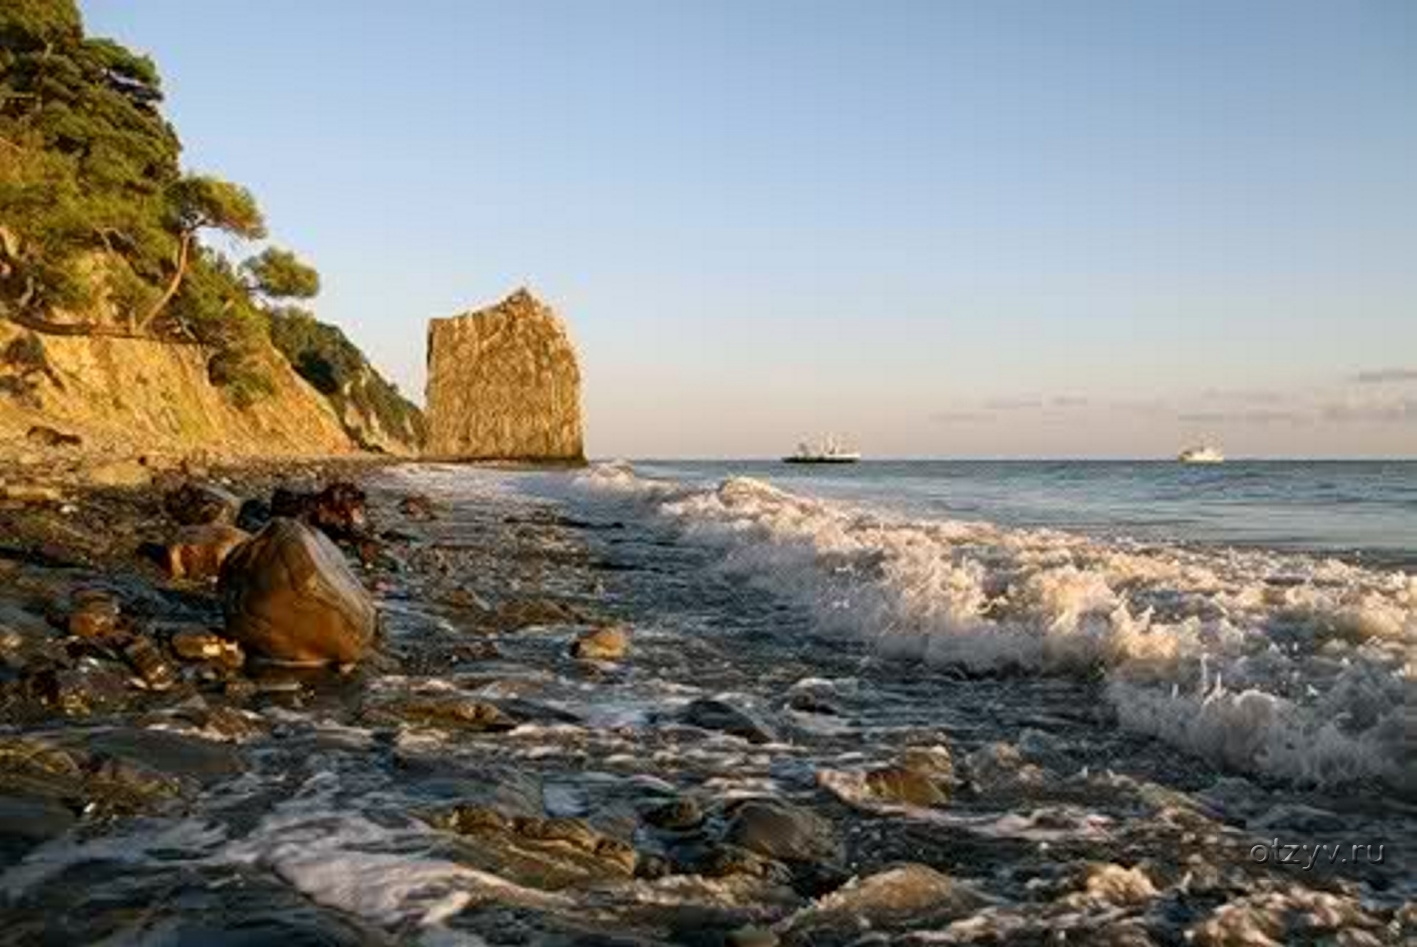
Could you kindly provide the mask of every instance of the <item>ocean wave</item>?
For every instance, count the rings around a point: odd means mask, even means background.
[[[1054,530],[1008,528],[982,522],[907,519],[847,503],[793,494],[757,479],[738,477],[707,488],[640,477],[627,463],[596,466],[578,479],[585,489],[626,498],[676,526],[688,539],[722,551],[722,568],[810,608],[822,633],[853,633],[894,657],[987,672],[1101,675],[1120,723],[1237,770],[1325,786],[1375,779],[1410,791],[1416,786],[1404,714],[1417,672],[1417,577],[1320,558],[1274,552],[1105,541]]]

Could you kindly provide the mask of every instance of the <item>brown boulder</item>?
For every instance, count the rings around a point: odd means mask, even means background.
[[[220,588],[228,635],[240,643],[248,652],[272,660],[291,663],[355,662],[365,655],[375,634],[376,612],[371,598],[349,569],[339,549],[324,535],[294,520],[278,517],[228,557],[221,568]]]
[[[207,580],[216,578],[219,574],[224,561],[237,547],[250,538],[248,533],[233,526],[217,523],[184,527],[167,549],[167,562],[170,574],[175,578],[187,578],[195,580]]]
[[[369,526],[364,491],[351,482],[334,482],[316,493],[308,493],[277,487],[272,496],[271,511],[274,516],[299,519],[321,530],[333,538],[343,540],[360,538],[366,535]]]
[[[209,484],[186,483],[165,495],[163,503],[165,512],[180,525],[191,526],[218,523],[230,524],[234,522],[241,507],[241,500],[230,492]]]
[[[585,633],[576,639],[571,645],[570,652],[573,657],[584,660],[615,661],[625,657],[630,643],[628,635],[621,627],[607,626]]]

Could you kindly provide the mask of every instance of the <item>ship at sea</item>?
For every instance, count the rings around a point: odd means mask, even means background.
[[[1178,456],[1178,462],[1185,464],[1216,464],[1223,463],[1225,459],[1224,455],[1219,448],[1208,445],[1202,445],[1184,449]]]
[[[783,458],[784,463],[811,464],[830,464],[853,463],[861,459],[860,453],[847,447],[835,437],[828,436],[815,444],[804,441],[800,442],[795,452]]]

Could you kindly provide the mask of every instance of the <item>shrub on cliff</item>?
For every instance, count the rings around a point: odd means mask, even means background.
[[[351,437],[367,447],[379,447],[379,434],[410,447],[422,447],[426,437],[425,420],[420,410],[401,395],[396,387],[384,379],[338,328],[318,321],[309,312],[288,306],[270,311],[270,335],[273,342],[306,381],[331,401]]]

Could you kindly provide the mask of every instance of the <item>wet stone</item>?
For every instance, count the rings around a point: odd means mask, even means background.
[[[564,602],[542,599],[504,601],[497,607],[492,617],[492,621],[497,630],[507,632],[536,627],[549,627],[584,624],[590,617],[580,610]]]
[[[724,838],[727,842],[776,860],[788,862],[809,862],[833,860],[840,854],[840,846],[831,823],[810,811],[782,800],[772,799],[750,799],[737,804],[732,808]]]
[[[162,691],[170,689],[176,681],[176,675],[170,663],[149,637],[137,637],[124,648],[124,656],[147,688],[156,691]]]
[[[843,945],[856,942],[862,928],[885,932],[941,927],[953,920],[971,914],[984,906],[985,901],[972,889],[929,867],[919,864],[903,864],[852,882],[823,897],[793,917],[783,935],[783,942],[794,945]]]
[[[368,593],[353,575],[339,550],[324,535],[294,520],[278,518],[228,556],[221,571],[220,586],[227,633],[250,653],[283,663],[352,663],[364,657],[375,635],[376,611]]]
[[[186,483],[165,495],[163,501],[164,510],[171,519],[183,526],[195,526],[213,524],[234,524],[242,505],[241,500],[229,491],[211,484]]]
[[[85,660],[75,667],[46,670],[39,673],[30,682],[35,694],[64,716],[81,717],[118,710],[132,699],[126,671],[114,663]]]
[[[654,806],[644,813],[643,818],[646,823],[660,829],[677,832],[692,830],[700,826],[704,820],[704,811],[691,797],[681,796]]]
[[[86,745],[90,752],[142,764],[155,772],[180,780],[190,780],[205,784],[210,784],[240,773],[244,768],[238,751],[229,744],[162,730],[124,727],[89,736]]]
[[[735,876],[744,876],[784,885],[790,880],[790,874],[786,867],[777,861],[745,848],[729,844],[720,844],[703,851],[683,865],[685,871],[711,878],[725,878]]]
[[[320,530],[333,539],[348,540],[363,537],[369,528],[364,490],[349,482],[337,482],[327,486],[317,493],[309,493],[279,488],[272,494],[271,509],[273,517],[286,517],[300,520]]]
[[[117,637],[122,609],[116,597],[100,593],[78,601],[69,615],[67,623],[68,633],[77,637],[87,639],[101,639]]]
[[[778,737],[771,728],[748,712],[733,706],[718,698],[698,698],[682,709],[680,719],[685,723],[700,729],[722,732],[756,744],[775,742]]]
[[[170,646],[174,654],[182,660],[192,662],[208,662],[227,669],[238,669],[244,664],[244,654],[239,644],[214,633],[200,629],[182,629],[173,633],[170,639]]]
[[[625,657],[629,648],[629,635],[623,628],[616,626],[608,626],[584,633],[573,642],[570,648],[571,656],[581,660],[616,661]]]
[[[270,504],[258,498],[251,498],[243,502],[236,517],[234,525],[249,533],[257,532],[270,522],[272,515]]]
[[[501,732],[515,728],[518,722],[494,704],[470,698],[454,697],[415,698],[378,707],[376,713],[381,716],[393,716],[415,724],[439,727],[447,727],[478,732]]]
[[[251,537],[238,527],[222,524],[208,524],[183,527],[166,549],[168,572],[175,578],[183,578],[199,581],[209,581],[217,578],[222,565],[231,552]]]
[[[436,825],[456,832],[473,843],[463,850],[464,860],[525,885],[552,890],[579,884],[635,877],[639,856],[635,849],[626,842],[599,833],[582,820],[569,818],[509,817],[493,808],[480,806],[462,806],[433,820]]]
[[[949,796],[931,774],[925,770],[907,765],[888,765],[867,772],[865,779],[867,790],[874,798],[884,801],[920,807],[938,806],[948,802]]]

